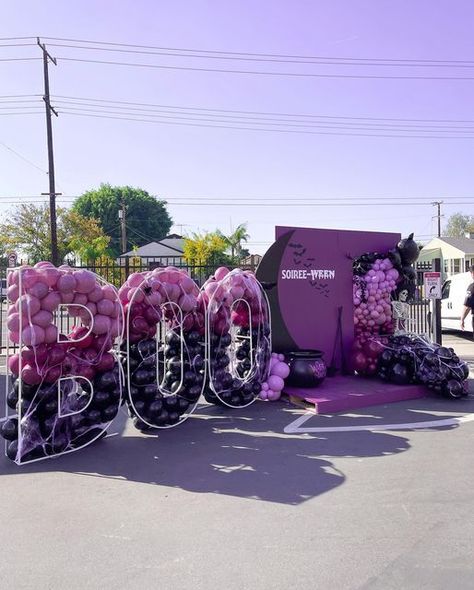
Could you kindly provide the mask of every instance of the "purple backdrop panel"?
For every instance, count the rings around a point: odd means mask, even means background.
[[[298,349],[315,348],[324,351],[326,361],[330,363],[336,335],[338,316],[338,308],[342,306],[342,332],[345,351],[348,353],[353,341],[352,259],[366,252],[378,251],[385,252],[394,247],[400,238],[400,234],[371,232],[302,228],[276,227],[276,238],[286,242],[280,261],[277,278],[278,306],[289,335]]]

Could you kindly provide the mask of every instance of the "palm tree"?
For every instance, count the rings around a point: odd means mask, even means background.
[[[250,236],[247,232],[247,223],[243,223],[238,225],[231,235],[227,236],[222,235],[222,236],[229,247],[231,251],[231,257],[234,262],[235,260],[236,254],[239,258],[242,248],[242,242],[247,242]]]

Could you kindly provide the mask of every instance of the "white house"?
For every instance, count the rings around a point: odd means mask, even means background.
[[[441,268],[444,279],[455,274],[466,272],[469,268],[469,266],[474,264],[474,234],[470,233],[463,237],[456,238],[446,237],[433,238],[421,251],[417,263],[419,267],[429,264],[436,258],[441,258]]]
[[[183,260],[184,238],[176,234],[172,234],[159,241],[154,241],[144,245],[134,250],[122,254],[118,260],[119,264],[124,264],[125,257],[133,257],[138,256],[146,264],[163,264],[164,266],[171,265],[182,264]]]

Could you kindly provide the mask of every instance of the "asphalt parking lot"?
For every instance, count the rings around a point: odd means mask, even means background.
[[[111,436],[82,451],[50,461],[19,467],[0,457],[0,506],[4,548],[0,566],[0,586],[16,589],[93,589],[98,588],[204,590],[315,588],[322,589],[472,589],[474,572],[472,553],[474,497],[474,398],[471,380],[471,396],[459,401],[431,397],[389,405],[377,406],[337,416],[308,416],[299,428],[304,411],[284,402],[255,404],[243,410],[227,410],[205,405],[182,426],[150,437],[135,431],[123,412],[112,426]],[[474,342],[458,335],[446,335],[445,343],[453,346],[474,367]]]

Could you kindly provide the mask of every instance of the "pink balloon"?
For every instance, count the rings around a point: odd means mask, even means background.
[[[41,383],[41,377],[35,368],[30,365],[25,365],[21,372],[21,377],[24,382],[29,385],[36,385]]]
[[[22,285],[24,289],[28,290],[36,283],[40,280],[40,273],[36,270],[32,268],[23,267],[21,275],[21,279]]]
[[[112,285],[104,285],[103,287],[102,285],[102,290],[103,298],[106,299],[116,302],[118,298],[118,294],[117,292]]]
[[[281,396],[281,392],[279,391],[274,391],[271,389],[269,389],[267,393],[268,399],[268,400],[273,401],[277,401],[280,397]]]
[[[179,307],[180,307],[182,311],[186,313],[192,311],[196,306],[196,298],[190,295],[184,295],[180,297],[179,302]]]
[[[75,297],[74,292],[62,292],[61,295],[61,300],[63,304],[68,304],[73,302]]]
[[[10,341],[16,344],[19,344],[20,340],[20,336],[18,331],[10,331],[9,334]]]
[[[282,378],[276,375],[271,375],[268,379],[268,384],[270,389],[274,391],[278,391],[278,392],[282,390],[284,386],[284,382]]]
[[[111,328],[111,321],[109,317],[101,314],[97,314],[94,319],[92,330],[93,333],[98,335],[105,334],[109,332]]]
[[[19,297],[19,298],[15,306],[19,313],[21,308],[22,315],[29,317],[36,314],[40,310],[41,306],[40,300],[38,298],[28,294],[27,294]]]
[[[39,312],[32,317],[32,323],[37,325],[43,328],[45,328],[50,324],[52,323],[53,319],[53,314],[50,312],[46,310],[40,310]]]
[[[100,314],[110,316],[114,313],[115,307],[114,302],[109,299],[101,299],[97,304],[97,312]]]
[[[49,288],[47,284],[41,281],[39,281],[33,285],[29,290],[29,293],[39,299],[41,299],[47,295],[49,291]]]
[[[259,395],[259,398],[264,401],[267,401],[268,399],[268,391],[266,390],[262,390]]]
[[[18,354],[14,354],[8,358],[8,366],[9,370],[12,374],[17,375],[19,374],[19,356]]]
[[[25,327],[22,332],[22,341],[25,345],[30,346],[35,346],[44,342],[45,340],[45,331],[42,327],[33,324]]]
[[[178,301],[181,294],[181,290],[177,284],[171,284],[169,283],[165,285],[165,287],[166,295],[170,301],[176,302]]]
[[[225,267],[220,267],[215,271],[214,276],[217,281],[220,281],[230,273],[229,269]]]
[[[76,281],[76,289],[78,293],[86,294],[92,292],[96,285],[96,279],[95,275],[91,272],[87,270],[79,270],[72,273]]]
[[[162,298],[161,294],[157,291],[152,291],[150,294],[146,295],[146,301],[149,305],[156,306],[158,307],[162,302]]]
[[[92,291],[88,294],[88,298],[90,302],[92,302],[96,303],[103,299],[103,294],[102,289],[100,285],[96,284],[96,285]]]
[[[47,383],[55,383],[62,375],[62,367],[59,365],[55,365],[57,366],[53,366],[47,370],[45,375],[43,380]]]
[[[180,285],[182,289],[185,293],[190,294],[195,290],[197,291],[197,286],[195,282],[189,277],[187,276],[183,276],[180,281]]]
[[[76,292],[74,298],[74,304],[81,305],[85,306],[87,304],[88,300],[88,298],[86,294]]]
[[[144,275],[140,273],[133,273],[128,277],[127,281],[127,285],[130,287],[138,287],[144,280]]]
[[[76,280],[73,274],[63,274],[58,280],[57,285],[57,289],[62,293],[73,292],[76,287]]]
[[[241,286],[237,285],[234,285],[230,290],[231,295],[233,296],[234,300],[240,299],[244,297],[245,291]]]
[[[45,330],[45,339],[44,339],[46,343],[53,343],[57,341],[58,331],[57,327],[54,325],[49,325]]]
[[[128,292],[128,300],[134,303],[139,303],[143,302],[145,297],[144,293],[142,289],[138,287],[132,287]]]
[[[60,271],[53,266],[45,266],[41,268],[39,278],[47,284],[50,288],[55,288],[58,281],[61,275]]]
[[[282,362],[279,361],[278,364],[273,367],[272,371],[272,375],[275,375],[283,380],[287,378],[289,374],[290,370],[288,365],[286,363]]]
[[[16,302],[19,296],[19,289],[18,285],[12,285],[8,287],[7,292],[7,296],[8,300],[14,303]]]
[[[18,332],[20,328],[20,316],[19,314],[15,312],[8,316],[7,323],[7,327],[10,332]],[[25,325],[25,321],[24,320],[23,325]]]
[[[56,310],[61,303],[61,298],[60,294],[56,291],[52,291],[45,296],[41,301],[41,308],[48,311],[52,312]]]
[[[48,362],[50,366],[54,366],[62,363],[66,357],[66,350],[63,344],[53,344],[49,349],[48,358]]]
[[[168,273],[168,282],[172,284],[178,284],[183,276],[179,270],[170,269]]]

